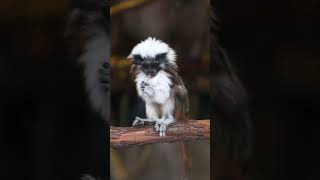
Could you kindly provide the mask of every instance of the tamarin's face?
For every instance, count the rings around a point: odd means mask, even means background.
[[[176,56],[174,50],[170,48],[167,44],[161,41],[154,38],[147,38],[147,39],[136,45],[133,49],[131,53],[128,57],[132,60],[132,65],[133,65],[136,72],[141,72],[148,76],[153,77],[157,75],[159,71],[164,70],[171,66],[175,66],[175,58]]]
[[[135,64],[138,69],[139,69],[145,74],[152,77],[156,76],[158,72],[166,66],[166,63],[168,63],[168,61],[166,57],[167,53],[160,53],[162,54],[158,54],[153,57],[149,57],[151,56],[144,57],[139,54],[135,55],[133,55],[133,64]]]

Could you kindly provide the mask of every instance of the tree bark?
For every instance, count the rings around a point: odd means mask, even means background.
[[[159,136],[159,133],[155,132],[153,125],[144,126],[136,127],[118,127],[110,126],[110,143],[112,148],[119,148],[140,145],[148,144],[152,143],[169,142],[180,141],[203,140],[210,140],[210,120],[189,120],[187,121],[175,123],[169,126],[166,131],[166,136],[162,137]]]

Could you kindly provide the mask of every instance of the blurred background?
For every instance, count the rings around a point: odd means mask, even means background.
[[[280,1],[272,0],[265,1],[251,0],[214,0],[214,6],[222,24],[223,40],[223,45],[227,50],[232,59],[245,86],[249,92],[254,123],[254,160],[251,171],[251,179],[268,180],[302,179],[307,180],[320,179],[319,174],[320,167],[319,163],[320,157],[319,111],[320,103],[320,29],[319,25],[320,19],[320,2],[315,0],[284,0]]]
[[[116,126],[131,126],[135,116],[145,117],[145,109],[144,102],[137,97],[136,87],[133,79],[130,74],[131,61],[126,58],[136,44],[150,36],[161,39],[174,49],[178,55],[177,62],[179,69],[179,73],[183,80],[189,92],[190,106],[190,119],[209,119],[210,113],[209,80],[208,81],[209,69],[209,0],[137,0],[129,1],[134,5],[128,8],[127,4],[128,0],[115,0],[111,2],[111,29],[110,33],[111,43],[111,55],[110,59],[112,83],[111,98],[111,125]],[[162,179],[174,180],[183,179],[184,174],[183,169],[184,166],[181,151],[178,143],[157,143],[155,144],[125,148],[118,150],[111,149],[110,160],[111,158],[111,178],[116,180],[120,179],[145,180],[164,180]],[[210,179],[210,145],[209,141],[197,141],[186,143],[189,149],[191,156],[191,166],[186,177],[191,180],[206,180]]]
[[[83,79],[82,68],[76,63],[76,59],[71,59],[69,55],[70,47],[67,46],[64,36],[66,22],[71,9],[71,1],[59,0],[50,1],[32,0],[0,0],[0,7],[0,130],[0,179],[6,180],[17,179],[33,180],[78,179],[85,173],[91,173],[97,176],[106,177],[107,171],[107,154],[105,137],[107,133],[103,120],[96,115],[91,109],[86,96]],[[79,43],[71,49],[79,48]]]

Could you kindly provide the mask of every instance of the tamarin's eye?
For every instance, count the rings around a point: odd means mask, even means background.
[[[139,55],[135,55],[134,54],[133,59],[135,63],[140,63],[144,61],[144,59]]]
[[[133,58],[135,61],[143,61],[143,58],[139,55],[134,55]]]
[[[166,58],[167,53],[160,53],[162,54],[157,54],[155,58],[155,59],[159,61],[163,61],[167,59]]]

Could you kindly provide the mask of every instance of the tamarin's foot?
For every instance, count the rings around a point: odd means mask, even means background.
[[[144,122],[146,121],[143,121],[147,119],[143,119],[139,117],[136,117],[134,121],[133,122],[132,126],[143,125],[144,125]]]
[[[160,128],[158,120],[155,124],[155,131],[158,132],[159,132]]]
[[[166,136],[166,133],[165,132],[167,128],[168,124],[161,122],[159,124],[159,136],[161,137]]]
[[[172,121],[170,120],[160,120],[162,119],[155,120],[151,120],[147,118],[144,118],[136,117],[132,125],[132,126],[143,125],[144,125],[145,122],[155,122],[155,131],[158,132],[161,137],[166,135],[165,132],[168,125],[171,124]]]
[[[141,118],[137,116],[136,117],[132,125],[132,126],[143,125],[144,125],[144,122],[157,122],[157,120],[154,120],[146,118]]]
[[[170,118],[167,119],[156,121],[155,128],[156,131],[160,133],[159,134],[162,138],[162,136],[166,136],[166,130],[168,126],[169,125],[173,123],[174,121],[174,119]]]

